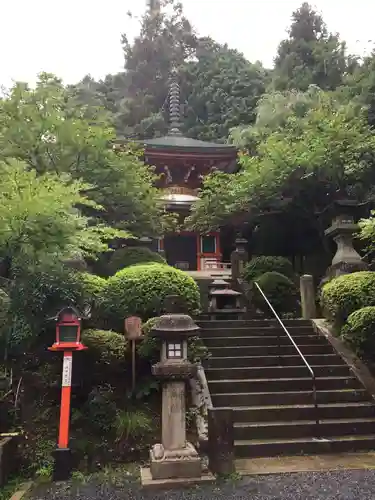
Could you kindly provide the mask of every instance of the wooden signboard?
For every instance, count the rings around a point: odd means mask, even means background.
[[[125,331],[126,337],[130,340],[135,340],[142,336],[142,322],[141,318],[134,316],[125,319]]]

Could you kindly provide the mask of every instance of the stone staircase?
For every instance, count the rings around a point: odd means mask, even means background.
[[[211,354],[205,370],[214,408],[233,408],[236,457],[254,457],[352,451],[364,449],[375,449],[375,402],[325,337],[316,333],[310,321],[290,320],[283,322],[293,339],[314,371],[316,378],[318,409],[320,424],[316,426],[316,415],[313,400],[311,375],[284,331],[275,320],[202,321],[198,322],[202,329],[201,335]],[[278,342],[278,333],[280,333],[280,349]]]

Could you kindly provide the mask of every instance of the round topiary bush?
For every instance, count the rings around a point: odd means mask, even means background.
[[[163,306],[163,302],[168,295],[176,295],[180,297],[189,313],[196,314],[200,308],[200,296],[197,284],[189,275],[184,272],[164,264],[150,264],[133,266],[122,270],[108,280],[104,303],[105,313],[111,324],[122,327],[124,318],[131,315],[137,315],[146,320],[151,317],[158,315]]]
[[[150,250],[149,248],[145,247],[124,247],[114,251],[111,256],[108,266],[111,275],[124,268],[139,264],[154,263],[166,264],[165,259],[159,254]]]
[[[280,273],[276,272],[266,272],[257,278],[256,281],[271,304],[278,314],[281,315],[285,313],[296,313],[299,307],[298,296],[299,296],[299,292],[292,280]],[[255,289],[253,299],[255,307],[268,316],[273,316],[272,312],[263,297],[258,290]]]
[[[82,342],[88,349],[81,353],[84,363],[84,374],[83,378],[87,378],[88,383],[93,384],[98,384],[107,383],[116,386],[119,376],[125,381],[126,373],[129,372],[127,355],[128,347],[128,343],[124,335],[116,332],[107,330],[87,329],[82,332]]]
[[[345,322],[349,315],[358,310],[368,306],[375,306],[375,272],[369,271],[364,271],[340,276],[325,284],[322,288],[320,298],[323,315],[333,322],[336,327],[340,328]]]
[[[250,261],[245,267],[243,273],[243,278],[249,283],[253,282],[257,278],[265,273],[271,272],[275,272],[285,276],[291,280],[295,281],[296,276],[291,263],[288,259],[280,256],[257,256],[250,260]]]
[[[346,323],[341,330],[341,334],[344,340],[348,342],[358,355],[374,360],[375,358],[375,306],[368,306],[360,309],[352,313],[348,318]]]

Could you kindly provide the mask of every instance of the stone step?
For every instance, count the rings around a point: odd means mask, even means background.
[[[236,337],[233,336],[229,337],[208,337],[204,339],[204,342],[208,348],[212,347],[235,346],[278,346],[279,340],[277,336],[244,336]],[[326,338],[316,335],[303,335],[301,336],[294,336],[293,340],[298,346],[303,345],[326,345],[327,341]],[[285,337],[280,337],[280,346],[284,345],[288,346],[292,345],[289,338]]]
[[[266,440],[250,440],[252,441],[241,440],[235,441],[235,449],[236,457],[241,458],[266,457],[306,454],[316,455],[328,453],[340,453],[363,450],[371,450],[375,449],[375,434],[368,434],[370,435],[338,436],[332,437],[321,440],[312,437],[280,439],[270,441]]]
[[[290,391],[294,392],[299,391],[312,391],[312,382],[311,377],[302,377],[300,378],[282,378],[242,379],[210,380],[209,385],[210,393],[217,394],[229,393],[234,390],[238,393],[270,392],[285,391]],[[363,388],[357,378],[344,376],[345,377],[323,377],[316,380],[317,390],[332,390],[355,389]]]
[[[215,380],[226,380],[231,379],[234,381],[240,379],[251,379],[288,378],[292,379],[310,376],[307,366],[275,366],[273,367],[267,366],[256,367],[254,367],[214,368],[205,369],[207,379],[209,382]],[[326,377],[335,376],[337,377],[346,376],[350,377],[351,371],[347,365],[335,366],[323,366],[319,365],[311,367],[316,377]]]
[[[321,420],[318,427],[314,420],[299,420],[284,422],[266,422],[234,423],[234,440],[241,440],[264,439],[269,440],[279,438],[293,438],[312,437],[316,435],[323,437],[345,436],[352,435],[371,434],[375,433],[375,418],[360,418],[356,419],[337,419]]]
[[[279,356],[275,355],[259,356],[223,357],[225,356],[211,357],[206,364],[207,368],[223,368],[248,367],[255,366],[259,367],[264,366],[305,366],[301,357],[298,355],[287,355]],[[308,363],[316,365],[347,366],[340,356],[336,354],[314,354],[305,356]]]
[[[311,404],[313,396],[311,390],[306,391],[270,392],[240,393],[233,393],[211,394],[211,396],[214,407],[218,407],[229,406],[234,407],[245,406],[278,405]],[[339,403],[348,402],[373,401],[365,389],[358,389],[356,390],[337,390],[317,391],[317,397],[318,403]]]
[[[219,328],[226,328],[231,329],[235,328],[248,327],[253,328],[258,327],[275,326],[280,327],[280,323],[276,319],[256,320],[205,320],[198,318],[196,321],[199,326],[203,329],[208,328],[208,329]],[[293,319],[291,320],[283,320],[283,323],[286,327],[311,326],[312,324],[311,320]]]
[[[276,422],[278,423],[291,421],[312,420],[316,419],[316,410],[311,397],[309,405],[303,405],[299,404],[295,405],[268,406],[236,407],[231,406],[234,416],[235,423],[268,422]],[[318,408],[319,419],[325,420],[338,418],[342,419],[375,418],[375,402],[348,402],[344,403],[340,403],[320,404]],[[229,408],[228,401],[226,406],[221,408]]]
[[[246,346],[239,346],[235,345],[227,346],[228,345],[214,346],[210,345],[209,350],[213,358],[222,357],[258,356],[277,355],[296,355],[296,348],[291,343],[291,345],[273,346],[260,345]],[[334,351],[331,345],[327,342],[326,344],[318,344],[312,345],[310,344],[298,346],[304,355],[315,354],[317,355],[322,354],[333,354]]]
[[[247,337],[254,336],[273,336],[288,337],[282,328],[272,327],[256,327],[226,328],[204,329],[200,331],[200,336],[203,340],[211,337],[239,337],[243,336]],[[317,335],[313,328],[310,326],[303,326],[301,327],[288,327],[287,329],[292,338],[295,336],[306,335]]]

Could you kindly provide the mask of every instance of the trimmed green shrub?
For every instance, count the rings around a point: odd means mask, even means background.
[[[127,349],[127,342],[123,334],[117,333],[112,331],[89,329],[91,330],[84,330],[82,334],[82,342],[90,351],[90,353],[102,363],[113,365],[114,363],[123,362],[124,360]]]
[[[300,293],[292,280],[278,272],[267,272],[257,278],[256,281],[276,312],[281,315],[285,313],[297,313],[299,305],[298,299]],[[266,316],[272,316],[272,312],[262,296],[258,290],[255,289],[253,299],[255,307],[263,312]]]
[[[265,273],[271,272],[275,272],[281,274],[294,281],[296,279],[296,275],[293,269],[291,262],[287,259],[283,257],[279,256],[257,256],[250,260],[250,261],[245,267],[243,273],[243,277],[249,284]]]
[[[375,272],[367,271],[362,271],[354,273],[340,276],[325,284],[322,289],[320,298],[322,310],[325,317],[332,321],[335,326],[339,328],[344,324],[349,315],[358,310],[368,306],[375,306]]]
[[[341,330],[341,335],[345,341],[349,343],[356,353],[362,356],[373,360],[375,356],[375,306],[368,306],[360,309],[352,313],[348,318],[346,323]]]
[[[96,304],[99,304],[103,297],[103,293],[106,287],[107,283],[106,279],[96,275],[84,272],[79,274],[78,278],[81,282],[83,294],[83,300],[92,301]]]
[[[193,314],[198,313],[200,308],[200,296],[197,284],[187,273],[164,264],[150,264],[133,266],[122,270],[108,280],[104,304],[106,315],[115,328],[122,327],[124,317],[132,315],[138,315],[144,320],[159,314],[165,299],[169,295],[177,295],[182,299],[187,311]]]
[[[153,251],[146,247],[124,247],[114,251],[111,256],[108,266],[111,275],[124,268],[139,264],[154,263],[166,264],[165,259],[159,254]]]

